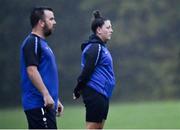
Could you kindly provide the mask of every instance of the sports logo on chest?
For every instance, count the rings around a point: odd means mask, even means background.
[[[45,48],[46,51],[48,51],[53,54],[53,51],[51,49],[51,47],[50,49],[47,45]]]

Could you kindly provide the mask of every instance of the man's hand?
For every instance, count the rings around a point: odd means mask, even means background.
[[[58,99],[58,106],[56,112],[56,116],[58,116],[58,117],[63,115],[64,107],[60,101]]]
[[[43,97],[44,99],[44,105],[45,107],[53,109],[55,106],[54,100],[52,98],[49,94],[47,94]]]

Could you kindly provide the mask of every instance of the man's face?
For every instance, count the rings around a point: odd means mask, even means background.
[[[104,24],[101,28],[100,27],[98,32],[102,40],[105,42],[111,39],[112,31],[113,33],[112,26],[110,20],[106,20],[104,23]]]
[[[45,10],[44,13],[44,18],[43,22],[44,20],[44,25],[43,30],[45,38],[46,37],[50,35],[51,35],[51,34],[55,27],[56,22],[55,19],[53,12],[48,10]]]

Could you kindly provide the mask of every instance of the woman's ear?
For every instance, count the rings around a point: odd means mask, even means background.
[[[99,26],[96,30],[97,35],[98,34],[101,34],[101,28]]]

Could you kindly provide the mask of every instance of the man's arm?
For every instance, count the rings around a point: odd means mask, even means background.
[[[43,82],[41,77],[37,69],[37,66],[28,66],[27,68],[27,72],[29,77],[33,84],[40,92],[43,96],[44,102],[45,107],[52,108],[54,108],[54,102],[47,89],[44,83]]]

